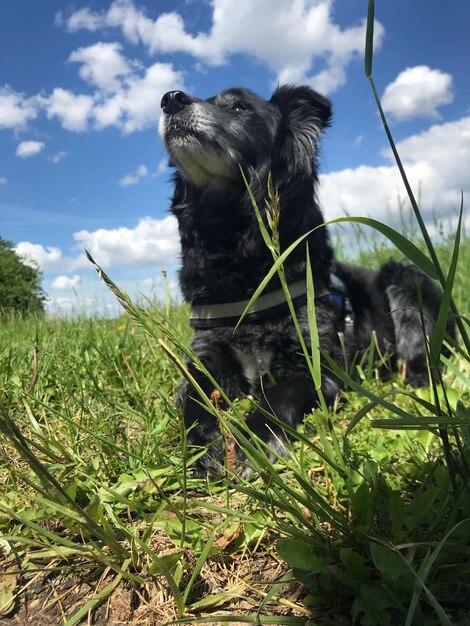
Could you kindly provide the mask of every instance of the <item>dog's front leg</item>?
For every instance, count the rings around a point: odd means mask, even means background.
[[[206,447],[207,451],[198,461],[195,467],[196,473],[203,474],[210,471],[219,475],[223,473],[225,454],[225,447],[220,430],[215,410],[211,412],[210,408],[205,404],[197,388],[186,378],[179,387],[179,403],[182,408],[184,423],[187,430],[187,441],[189,446]],[[208,368],[215,381],[229,398],[243,397],[248,393],[247,384],[236,362],[230,363],[226,358],[220,361],[214,358],[217,350],[213,350],[209,358],[200,357],[201,361],[210,364]],[[215,392],[214,385],[209,378],[193,365],[189,364],[188,369],[192,377],[207,398],[215,398],[214,403],[221,409],[226,408],[225,404]]]
[[[287,445],[288,438],[281,426],[270,420],[268,415],[273,415],[278,420],[295,429],[302,421],[304,416],[311,411],[314,407],[319,405],[319,398],[312,381],[307,375],[296,375],[288,378],[280,383],[265,389],[259,408],[254,410],[247,418],[247,425],[251,431],[273,450],[265,449],[268,456],[273,462],[277,455],[287,456]],[[322,391],[327,405],[332,406],[339,391],[338,381],[324,374],[322,384]],[[244,476],[251,474],[251,469],[248,465],[241,470]],[[244,455],[240,453],[240,463],[244,463]]]

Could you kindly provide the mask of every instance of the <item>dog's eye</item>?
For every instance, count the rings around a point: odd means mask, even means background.
[[[231,107],[231,111],[238,113],[243,111],[247,110],[247,107],[241,102],[237,102]]]

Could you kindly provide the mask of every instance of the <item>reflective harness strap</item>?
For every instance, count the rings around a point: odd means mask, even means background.
[[[250,302],[250,298],[233,302],[206,303],[197,300],[191,304],[190,324],[194,329],[207,329],[228,326],[235,326]],[[256,300],[245,315],[243,322],[258,322],[278,316],[288,314],[289,310],[283,289],[279,288],[270,292],[261,294]],[[345,284],[335,275],[331,275],[330,279],[331,285],[329,290],[321,280],[315,280],[315,299],[329,297],[341,310],[345,323],[345,332],[353,330],[354,324],[353,312]],[[302,279],[289,284],[288,288],[294,307],[297,308],[305,304],[307,300],[307,290],[306,281]]]

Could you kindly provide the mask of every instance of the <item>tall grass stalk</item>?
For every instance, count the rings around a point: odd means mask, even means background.
[[[269,273],[263,280],[242,314],[235,330],[269,281],[274,267],[275,268],[280,281],[301,348],[317,392],[322,411],[318,424],[320,435],[324,449],[337,464],[344,466],[342,454],[335,431],[332,427],[328,409],[321,387],[321,359],[315,315],[315,301],[314,284],[307,247],[307,271],[306,275],[308,302],[308,315],[310,334],[310,351],[307,347],[304,336],[299,324],[295,308],[291,298],[283,266],[283,261],[305,238],[309,233],[300,238],[286,250],[285,257],[281,254],[279,232],[280,208],[280,198],[278,192],[273,188],[271,176],[268,180],[268,196],[265,209],[270,232],[266,228],[262,215],[243,171],[241,170],[243,178],[251,199],[261,233],[266,244],[272,255],[274,264]]]
[[[449,314],[451,311],[466,349],[468,359],[470,354],[470,340],[464,319],[460,314],[452,296],[460,247],[462,227],[463,205],[463,194],[461,200],[458,223],[454,242],[451,262],[447,276],[443,272],[437,253],[427,230],[425,223],[411,187],[387,122],[375,84],[372,73],[375,8],[375,0],[369,0],[368,7],[365,53],[365,74],[370,83],[379,113],[413,211],[417,223],[432,261],[433,270],[426,272],[431,276],[436,276],[443,288],[443,295],[428,355],[429,364],[432,372],[439,361],[444,340],[446,336],[446,327]],[[447,463],[451,472],[452,481],[455,487],[455,477],[454,473],[455,463],[446,429],[440,429],[440,434]],[[434,402],[439,409],[440,402],[435,377],[431,376]],[[459,433],[454,430],[458,448],[462,449]],[[450,408],[447,402],[448,412]]]
[[[434,246],[430,237],[404,168],[387,121],[375,84],[372,73],[375,5],[375,0],[369,0],[368,5],[365,57],[365,73],[370,83],[383,126],[396,162],[418,225],[431,258],[438,279],[445,291],[447,281]],[[450,300],[449,305],[453,313],[468,354],[470,352],[470,339],[464,322],[459,314],[452,297]],[[459,226],[457,230],[457,238],[460,236],[461,220],[463,209],[463,195],[462,197],[460,211]]]

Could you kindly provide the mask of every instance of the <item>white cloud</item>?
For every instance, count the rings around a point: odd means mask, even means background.
[[[55,164],[57,164],[64,160],[68,154],[68,152],[66,151],[60,151],[58,152],[49,159]]]
[[[100,42],[92,46],[78,49],[70,55],[69,60],[81,64],[79,71],[80,76],[96,89],[92,95],[77,95],[61,88],[56,88],[50,96],[40,98],[49,118],[57,116],[66,130],[81,132],[88,129],[91,122],[97,130],[115,125],[127,134],[156,124],[162,94],[172,89],[184,87],[183,73],[172,68],[172,64],[156,63],[144,69],[139,62],[126,59],[121,53],[121,46],[116,43],[106,43]]]
[[[66,23],[68,30],[73,31],[84,28],[93,31],[106,28],[119,28],[127,39],[134,44],[141,43],[153,54],[184,52],[209,65],[224,64],[231,55],[240,53],[254,57],[268,66],[280,82],[290,81],[305,82],[328,94],[345,82],[345,69],[353,57],[363,54],[365,22],[342,29],[333,22],[331,12],[333,0],[296,0],[290,3],[283,0],[237,0],[212,0],[212,24],[208,31],[193,35],[187,31],[182,16],[175,12],[163,13],[153,20],[131,0],[115,0],[107,11],[98,12],[82,9],[71,15]],[[380,46],[384,32],[382,25],[376,22],[375,35],[376,47]],[[315,67],[319,63],[325,67],[319,70]]]
[[[43,271],[53,271],[60,268],[62,269],[63,259],[61,250],[56,247],[45,247],[39,244],[24,241],[18,243],[15,250],[25,263],[33,267],[38,267]]]
[[[81,281],[81,277],[78,275],[74,275],[70,277],[65,275],[59,275],[52,281],[51,286],[52,289],[63,290],[72,289],[76,289],[80,285]]]
[[[126,77],[121,86],[114,94],[103,96],[93,110],[96,128],[103,128],[109,126],[117,126],[127,133],[133,132],[156,124],[162,94],[172,89],[185,87],[182,73],[173,69],[171,64],[156,63],[145,69],[143,76],[135,73]]]
[[[372,167],[363,165],[354,169],[350,168],[320,176],[319,197],[327,220],[339,217],[344,217],[345,212],[353,216],[368,216],[381,220],[392,208],[397,206],[397,198],[403,198],[403,193],[401,181],[397,168],[393,166]],[[408,168],[407,173],[411,177],[412,173]],[[411,182],[416,182],[413,177]]]
[[[46,308],[48,313],[52,316],[61,316],[75,313],[94,315],[98,314],[101,318],[105,312],[109,318],[122,314],[122,309],[118,302],[107,302],[103,299],[106,293],[101,290],[98,295],[85,297],[82,295],[72,294],[69,296],[53,296],[48,298],[46,302]]]
[[[29,121],[37,117],[37,104],[34,98],[25,98],[24,95],[13,90],[7,85],[0,88],[0,128],[7,128],[17,130],[22,130],[26,128]]]
[[[236,4],[231,0],[212,0],[211,26],[205,32],[191,33],[180,14],[173,12],[162,13],[153,19],[132,0],[114,0],[107,9],[94,12],[87,8],[79,9],[66,19],[61,12],[56,15],[56,24],[64,26],[72,33],[83,28],[91,31],[119,29],[130,43],[145,45],[150,54],[188,53],[201,64],[216,65],[227,63],[232,55],[245,54],[268,66],[273,76],[273,82],[304,82],[325,93],[332,92],[345,82],[347,65],[362,55],[365,30],[365,22],[342,28],[334,23],[332,15],[333,0],[256,0],[239,0]],[[183,73],[173,68],[172,64],[159,62],[144,68],[141,62],[124,57],[120,43],[100,41],[87,47],[81,47],[70,54],[69,62],[79,64],[79,75],[94,89],[92,93],[77,94],[58,86],[49,94],[40,94],[28,99],[6,86],[0,89],[0,128],[24,129],[42,108],[50,119],[57,118],[66,131],[85,132],[91,125],[98,129],[114,126],[128,134],[155,124],[162,94],[171,89],[185,89]],[[375,35],[376,46],[380,47],[384,34],[384,28],[376,22]]]
[[[0,187],[6,185],[8,183],[8,179],[6,177],[2,176],[0,178]]]
[[[24,141],[18,144],[16,151],[16,156],[23,158],[27,158],[38,154],[44,149],[45,145],[43,142],[34,141],[30,140],[28,141]]]
[[[49,312],[58,313],[63,313],[72,311],[77,306],[77,302],[73,299],[68,297],[52,297],[54,298],[49,298],[46,304]]]
[[[157,298],[161,300],[165,299],[167,292],[172,301],[181,301],[182,297],[178,282],[176,280],[168,278],[165,279],[161,273],[160,275],[143,279],[138,282],[138,288],[140,293],[147,294],[151,297]]]
[[[89,117],[93,108],[94,102],[93,96],[85,95],[77,95],[67,90],[60,88],[55,88],[50,96],[46,98],[42,97],[42,103],[46,110],[49,119],[58,117],[63,127],[67,130],[75,132],[81,132],[87,130]]]
[[[67,21],[67,27],[70,32],[75,32],[81,29],[85,29],[90,31],[94,31],[103,26],[99,15],[92,13],[89,9],[85,8],[76,11]],[[56,25],[61,26],[64,24],[64,18],[62,12],[58,12],[55,17],[55,21]]]
[[[120,79],[131,73],[131,68],[127,60],[122,56],[121,52],[122,46],[118,43],[110,43],[98,42],[97,44],[87,47],[80,48],[72,53],[68,61],[81,63],[79,74],[88,83],[108,92],[113,92],[118,90],[121,85]]]
[[[112,267],[139,266],[158,264],[167,264],[177,261],[179,253],[179,238],[177,225],[175,217],[170,216],[161,220],[157,220],[147,217],[140,220],[134,229],[123,227],[109,230],[101,229],[90,231],[85,230],[74,233],[74,238],[77,243],[77,247],[88,250],[98,264],[106,268]]]
[[[27,125],[28,120],[35,118],[40,110],[44,110],[49,119],[57,118],[64,129],[74,132],[84,132],[92,125],[99,130],[114,125],[127,134],[156,124],[162,94],[172,89],[184,87],[183,74],[168,63],[155,63],[144,69],[138,61],[126,59],[121,53],[121,44],[99,42],[94,45],[76,50],[70,55],[69,60],[80,64],[79,75],[95,89],[92,94],[76,94],[59,86],[49,94],[40,94],[28,99],[6,87],[0,88],[0,128],[24,129]]]
[[[119,185],[125,187],[137,184],[141,179],[149,175],[148,168],[144,165],[140,165],[135,172],[126,175],[119,180]]]
[[[159,162],[153,175],[155,177],[160,175],[168,171],[169,170],[168,159],[169,158],[163,157]]]
[[[425,190],[425,182],[423,181],[423,194],[428,193],[427,203],[437,206],[460,205],[461,190],[468,199],[470,192],[470,171],[468,165],[470,161],[470,117],[465,117],[456,121],[433,125],[427,130],[417,135],[413,135],[402,141],[397,146],[405,164],[426,164],[431,170],[428,183],[429,191]]]
[[[41,244],[25,241],[18,243],[15,250],[23,258],[24,262],[45,272],[61,273],[53,287],[62,289],[61,284],[65,285],[65,278],[69,281],[78,280],[75,275],[71,278],[64,277],[63,272],[73,272],[80,268],[92,267],[84,253],[84,249],[89,251],[97,263],[105,268],[116,267],[133,267],[154,265],[167,266],[178,260],[180,251],[179,233],[176,220],[172,215],[160,220],[147,217],[141,219],[134,228],[122,227],[114,229],[100,229],[93,231],[82,230],[74,233],[75,247],[81,251],[75,256],[64,256],[59,247],[45,247]],[[71,286],[70,281],[66,286]]]
[[[387,86],[382,97],[383,110],[389,113],[397,120],[404,120],[419,117],[439,119],[438,107],[453,102],[452,76],[439,70],[423,65],[409,68],[400,73],[394,81]]]
[[[364,22],[343,28],[334,23],[332,13],[333,0],[259,0],[255,3],[250,0],[212,0],[211,24],[207,31],[192,34],[178,12],[161,13],[154,20],[131,0],[114,0],[107,9],[94,12],[86,8],[79,9],[66,19],[60,12],[56,17],[56,23],[67,27],[70,33],[84,28],[91,31],[119,29],[130,43],[145,45],[150,54],[187,53],[200,63],[219,65],[225,63],[235,54],[247,55],[266,65],[273,75],[273,82],[304,82],[325,93],[332,92],[345,82],[347,65],[362,54],[365,29]],[[171,89],[185,89],[183,74],[168,63],[158,62],[144,68],[140,62],[124,57],[120,43],[100,41],[87,47],[81,47],[70,54],[69,62],[79,64],[79,74],[94,92],[78,94],[58,86],[48,95],[41,94],[28,99],[6,87],[0,90],[0,127],[22,129],[36,116],[40,108],[44,109],[49,119],[56,118],[67,131],[82,132],[93,126],[99,130],[113,125],[128,134],[155,124],[162,94]],[[385,30],[378,22],[375,29],[375,46],[380,47]]]
[[[460,203],[461,190],[467,198],[470,193],[470,171],[468,167],[470,160],[470,116],[456,121],[433,126],[419,135],[411,136],[397,144],[398,151],[404,164],[410,183],[422,209],[426,211],[433,211],[440,217],[454,214]],[[361,166],[355,169],[347,169],[320,176],[320,198],[327,220],[344,215],[344,210],[353,215],[368,215],[376,219],[387,221],[393,211],[398,211],[398,197],[402,201],[407,197],[396,164],[377,167]],[[383,156],[392,161],[392,154],[388,150],[383,152]]]

